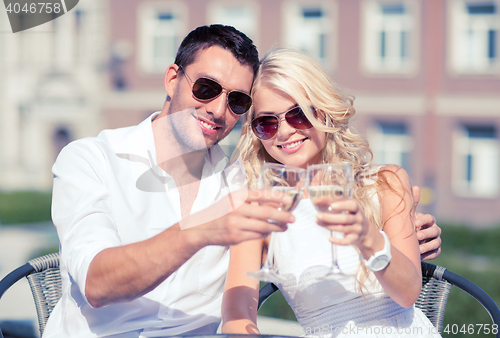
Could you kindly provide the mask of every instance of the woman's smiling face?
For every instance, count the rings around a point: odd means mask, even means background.
[[[284,115],[279,115],[280,121],[279,128],[275,136],[268,140],[260,140],[269,155],[282,164],[292,165],[304,168],[309,164],[319,163],[320,157],[320,153],[326,142],[326,133],[319,130],[313,127],[307,130],[301,130],[291,127],[284,118]],[[297,105],[291,96],[281,91],[265,87],[261,87],[255,91],[253,98],[254,104],[254,118],[264,115],[277,115],[287,111]]]

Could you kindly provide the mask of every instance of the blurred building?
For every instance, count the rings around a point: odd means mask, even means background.
[[[39,28],[49,30],[51,34],[36,34],[34,29],[23,33],[7,34],[6,16],[0,17],[0,77],[0,188],[50,188],[50,166],[61,146],[72,139],[96,135],[99,130],[136,124],[153,112],[161,109],[166,96],[163,87],[163,75],[183,37],[192,29],[200,25],[215,23],[231,24],[253,38],[262,56],[275,47],[289,47],[301,49],[318,59],[333,79],[356,96],[355,105],[358,115],[352,125],[369,140],[377,163],[394,163],[403,166],[409,173],[413,183],[422,186],[421,210],[433,212],[440,221],[449,220],[482,225],[497,223],[500,216],[500,0],[143,0],[82,0],[73,11]],[[236,128],[223,143],[229,153],[240,134]]]
[[[31,29],[13,34],[5,11],[0,10],[0,189],[48,189],[52,183],[51,167],[59,151],[71,140],[95,134],[104,127],[102,115],[102,99],[107,87],[103,71],[107,61],[106,41],[107,19],[106,7],[98,1],[82,1],[74,10],[57,19]]]

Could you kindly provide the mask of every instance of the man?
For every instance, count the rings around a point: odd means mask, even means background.
[[[180,47],[174,64],[169,66],[165,75],[165,87],[168,97],[160,113],[156,113],[137,126],[102,132],[98,137],[79,140],[68,145],[60,154],[54,166],[53,217],[61,243],[61,273],[63,280],[63,295],[48,321],[43,337],[98,337],[103,336],[136,337],[161,328],[164,335],[214,333],[219,325],[222,294],[228,262],[227,246],[266,236],[272,231],[284,231],[287,223],[295,221],[292,214],[256,202],[287,203],[286,197],[267,196],[261,192],[241,190],[244,177],[236,165],[231,166],[217,143],[231,131],[239,118],[252,104],[248,97],[258,65],[257,50],[250,39],[232,27],[214,25],[197,28],[185,38]],[[433,238],[440,234],[430,216],[423,216],[423,226],[430,226],[423,237]],[[430,244],[439,250],[439,237]]]

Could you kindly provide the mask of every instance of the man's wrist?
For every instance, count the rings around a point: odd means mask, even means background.
[[[170,229],[170,233],[165,235],[172,236],[176,236],[175,241],[176,241],[185,247],[186,251],[190,252],[193,255],[204,247],[208,245],[207,238],[203,235],[204,231],[195,227],[186,229],[182,229],[178,223],[167,229],[167,233]]]

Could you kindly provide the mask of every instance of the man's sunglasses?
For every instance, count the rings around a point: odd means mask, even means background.
[[[227,105],[234,114],[241,115],[247,112],[252,105],[252,98],[246,93],[234,90],[230,91],[224,88],[217,82],[211,79],[202,77],[193,82],[182,66],[180,66],[188,79],[193,84],[192,91],[194,97],[198,100],[204,102],[212,100],[218,97],[224,91],[226,91],[227,97]]]
[[[280,123],[283,118],[279,118],[278,116],[284,114],[284,118],[286,121],[292,128],[300,130],[307,130],[313,127],[312,123],[307,118],[303,111],[298,105],[289,110],[276,115],[263,115],[253,119],[251,123],[251,127],[256,137],[262,140],[267,140],[273,138],[277,133]],[[315,112],[314,108],[311,109]]]

